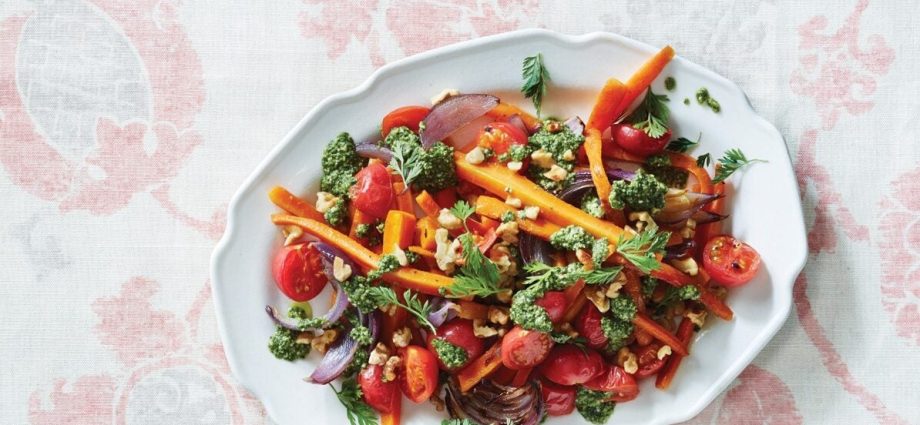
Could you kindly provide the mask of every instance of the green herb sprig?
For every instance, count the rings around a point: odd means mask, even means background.
[[[718,160],[720,167],[718,167],[715,176],[712,181],[714,183],[721,183],[727,179],[736,171],[744,167],[754,163],[760,162],[764,163],[768,161],[757,159],[748,159],[740,149],[735,148],[726,151],[723,157]]]
[[[634,128],[641,130],[647,134],[650,138],[658,138],[667,133],[670,112],[669,108],[666,104],[669,100],[668,96],[663,94],[659,95],[654,93],[649,89],[644,99],[637,109],[627,117],[626,122],[631,123]]]
[[[541,53],[537,53],[536,55],[527,57],[523,60],[522,75],[523,82],[521,87],[521,91],[525,97],[531,99],[536,110],[538,117],[540,117],[543,98],[547,91],[547,83],[550,79],[550,75],[544,64],[543,58]]]
[[[422,168],[419,161],[419,150],[407,143],[397,143],[394,148],[392,158],[389,164],[400,176],[404,183],[404,191],[408,189],[411,185],[421,174]]]
[[[419,324],[427,327],[435,332],[437,328],[427,319],[432,310],[432,306],[427,300],[424,302],[420,301],[417,295],[410,290],[406,290],[403,294],[404,302],[400,302],[395,291],[391,288],[383,286],[375,286],[368,288],[370,295],[379,306],[390,305],[390,304],[398,306],[415,316]]]
[[[337,390],[331,383],[329,385],[342,405],[345,407],[348,421],[352,425],[376,425],[378,422],[378,415],[372,408],[363,401],[362,393],[354,378],[350,378],[345,380],[342,384],[341,390]]]
[[[469,296],[486,297],[497,294],[503,290],[499,285],[500,276],[497,266],[483,255],[475,243],[470,233],[465,233],[460,236],[463,249],[464,263],[453,277],[453,282],[445,291],[445,296],[453,298],[463,298]]]
[[[660,264],[654,254],[664,251],[667,242],[670,237],[670,232],[658,232],[657,227],[649,226],[641,232],[637,234],[631,239],[626,239],[621,235],[617,243],[617,252],[634,265],[641,271],[646,274],[659,268]]]

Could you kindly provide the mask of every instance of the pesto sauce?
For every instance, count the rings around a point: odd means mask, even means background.
[[[675,90],[676,84],[676,80],[672,77],[670,76],[665,79],[664,83],[666,90],[671,91]]]
[[[717,113],[721,112],[721,107],[718,101],[711,96],[707,88],[703,87],[697,90],[696,95],[697,102],[701,105],[707,106]]]

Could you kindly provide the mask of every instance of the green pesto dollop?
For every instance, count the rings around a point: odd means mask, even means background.
[[[587,192],[583,197],[580,204],[580,209],[588,214],[597,218],[603,218],[604,214],[603,208],[599,198],[596,193],[592,192]]]
[[[342,225],[347,217],[348,216],[347,205],[344,198],[340,197],[335,203],[335,204],[323,213],[324,219],[331,225],[335,227]]]
[[[536,133],[529,137],[529,145],[532,151],[542,149],[550,154],[557,165],[569,173],[567,177],[559,182],[544,176],[548,169],[531,164],[528,170],[528,177],[533,181],[548,191],[557,192],[570,184],[574,176],[573,172],[575,165],[574,154],[584,141],[584,136],[574,132],[566,126],[554,121],[547,120]]]
[[[468,354],[466,350],[441,338],[433,338],[432,344],[438,357],[444,365],[449,369],[453,369],[458,368],[466,364],[469,359]]]
[[[370,330],[366,327],[360,324],[355,324],[349,333],[352,339],[354,339],[358,344],[363,345],[370,345],[372,342],[372,336]]]
[[[660,182],[652,175],[641,170],[639,170],[632,181],[617,180],[613,183],[609,201],[612,207],[618,209],[623,209],[627,207],[634,211],[648,211],[653,212],[662,208],[666,202],[664,198],[668,188],[666,185]]]
[[[601,320],[601,328],[604,334],[608,339],[608,343],[607,348],[609,352],[614,352],[624,346],[635,328],[632,323],[620,320],[614,317],[604,316]]]
[[[297,342],[298,332],[279,326],[277,326],[275,332],[271,336],[268,343],[268,347],[271,353],[277,358],[283,360],[292,361],[304,358],[310,351],[311,346],[308,344],[302,344]]]
[[[710,107],[714,112],[718,113],[721,109],[719,102],[711,96],[707,88],[701,87],[696,93],[696,98],[698,103],[702,105]]]
[[[327,144],[323,152],[321,163],[323,175],[320,184],[321,190],[339,197],[346,197],[349,189],[356,181],[354,177],[357,172],[366,165],[367,160],[361,157],[357,153],[354,141],[348,133],[343,132]]]
[[[370,288],[370,282],[368,278],[358,275],[354,275],[350,278],[342,283],[342,287],[352,305],[365,314],[369,314],[378,307],[378,303],[369,290]]]
[[[576,225],[569,225],[553,233],[550,237],[550,244],[557,249],[573,251],[580,249],[589,249],[592,245],[595,239],[583,228]]]
[[[610,300],[610,314],[621,321],[628,322],[632,322],[636,315],[637,311],[637,307],[634,301],[629,297],[625,296],[621,296]]]
[[[668,76],[665,80],[664,83],[666,90],[671,91],[675,89],[676,85],[676,81],[672,76]]]
[[[605,238],[600,238],[593,241],[591,250],[592,256],[592,262],[595,268],[600,268],[603,262],[608,258],[609,254],[609,241]]]
[[[589,390],[589,389],[579,386],[576,391],[576,399],[575,403],[577,411],[588,421],[595,424],[605,424],[613,413],[615,408],[616,403],[610,400],[612,395],[610,392]]]
[[[418,176],[412,184],[413,188],[433,192],[458,185],[453,155],[455,150],[441,142],[437,142],[427,149],[422,148],[419,136],[406,127],[398,127],[391,131],[382,144],[392,150],[398,149],[396,145],[407,145],[403,149],[410,153],[405,157],[414,157]]]

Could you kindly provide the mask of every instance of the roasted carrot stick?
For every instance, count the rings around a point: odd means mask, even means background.
[[[414,208],[411,190],[407,190],[401,179],[395,178],[392,184],[396,198],[396,207],[400,210],[414,215]]]
[[[656,378],[656,387],[663,390],[668,388],[674,377],[679,367],[684,356],[673,352],[662,370],[660,370]],[[684,318],[679,325],[675,336],[688,347],[692,340],[694,325],[688,318]]]
[[[436,247],[435,233],[438,226],[436,221],[434,218],[426,216],[418,220],[416,224],[416,236],[417,244],[423,248],[429,250],[434,250]]]
[[[390,210],[387,214],[384,226],[384,233],[382,239],[382,253],[387,254],[393,252],[397,246],[401,249],[405,250],[412,244],[415,232],[416,217],[412,214],[399,210]]]
[[[500,220],[502,215],[510,211],[514,216],[520,228],[526,232],[544,239],[549,239],[550,236],[562,227],[549,222],[539,217],[535,220],[520,218],[517,213],[517,210],[509,206],[502,201],[496,198],[488,196],[479,196],[476,201],[475,205],[477,214],[497,220]]]
[[[319,221],[324,221],[323,215],[316,210],[314,206],[295,196],[281,186],[276,186],[269,190],[269,198],[275,205],[291,214],[301,217],[307,218]]]
[[[588,159],[590,172],[601,204],[608,213],[611,209],[609,203],[609,198],[611,191],[611,184],[605,170],[602,155],[602,144],[600,131],[595,128],[588,128],[584,144],[586,155]]]
[[[457,378],[462,392],[467,392],[482,380],[496,370],[502,364],[501,357],[501,340],[499,340],[488,350],[457,373]]]
[[[360,239],[357,235],[357,230],[359,225],[365,224],[370,225],[375,221],[374,218],[362,212],[356,208],[352,208],[352,212],[351,225],[349,231],[349,236],[353,239]]]
[[[488,316],[489,307],[485,305],[472,301],[466,300],[459,300],[458,303],[460,308],[459,309],[458,316],[465,319],[474,320],[486,320]]]
[[[272,216],[273,223],[299,226],[306,232],[329,244],[334,246],[341,250],[363,269],[367,270],[376,269],[379,263],[380,257],[354,240],[323,223],[315,220],[282,214],[276,214]],[[425,272],[407,267],[403,267],[384,275],[383,279],[389,282],[398,284],[406,288],[430,295],[439,295],[439,289],[451,285],[453,280],[448,277],[432,273]]]
[[[718,297],[707,288],[700,287],[701,293],[700,302],[710,311],[716,316],[724,320],[732,320],[733,316],[733,311]]]
[[[520,116],[525,125],[532,131],[535,131],[540,128],[541,124],[540,120],[514,105],[506,103],[499,103],[496,107],[485,114],[494,120],[507,121],[511,116],[516,115]]]
[[[598,94],[594,105],[585,129],[593,129],[598,130],[598,133],[602,132],[614,122],[622,112],[619,107],[628,90],[624,84],[615,78],[611,78],[606,81],[604,86]]]
[[[684,355],[688,355],[688,351],[683,343],[667,330],[644,313],[636,313],[633,323],[636,326],[637,330],[642,330],[651,334],[654,338],[671,347],[674,352]]]
[[[643,64],[626,82],[627,92],[623,97],[615,112],[614,120],[622,115],[632,103],[658,76],[663,69],[674,56],[674,49],[670,46],[666,46],[658,52]]]
[[[708,172],[697,164],[696,159],[686,154],[674,152],[668,152],[669,158],[672,166],[675,167],[684,169],[691,173],[695,178],[699,187],[696,191],[703,193],[709,194],[713,193],[713,184]]]
[[[439,205],[435,200],[428,192],[423,190],[417,195],[415,199],[418,204],[422,210],[426,215],[430,217],[437,218],[441,209]]]

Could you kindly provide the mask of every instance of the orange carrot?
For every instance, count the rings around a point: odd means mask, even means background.
[[[493,346],[479,357],[474,360],[467,366],[459,371],[456,375],[462,392],[466,392],[471,389],[483,379],[491,374],[502,364],[501,355],[501,340],[497,340]]]
[[[418,255],[424,260],[425,264],[429,270],[438,270],[436,260],[433,252],[430,251],[419,246],[410,246],[408,249],[409,251]],[[419,267],[423,269],[425,267]]]
[[[705,223],[697,226],[694,238],[697,246],[696,258],[698,262],[702,261],[703,249],[710,238],[720,234],[721,222]],[[703,210],[709,212],[717,214],[721,214],[723,209],[725,200],[724,195],[726,188],[726,182],[721,182],[713,186],[713,194],[722,196],[703,207]]]
[[[699,187],[697,191],[703,193],[709,194],[713,193],[713,187],[711,179],[708,172],[697,164],[696,159],[686,154],[668,151],[668,153],[671,164],[674,167],[685,169],[693,175],[697,181]]]
[[[351,208],[352,212],[351,225],[349,231],[349,236],[353,239],[360,239],[357,235],[357,230],[360,225],[364,224],[371,225],[375,221],[374,218],[362,212],[356,208]]]
[[[506,121],[514,115],[518,115],[527,127],[532,131],[534,131],[540,128],[541,124],[539,119],[517,107],[517,106],[505,103],[498,103],[500,104],[485,114],[496,121]]]
[[[716,316],[724,320],[732,320],[733,316],[733,311],[718,297],[707,288],[700,288],[701,292],[700,301],[704,306]]]
[[[590,215],[579,209],[557,198],[533,182],[502,165],[493,163],[477,165],[472,165],[466,161],[463,154],[455,153],[456,170],[459,178],[477,185],[497,196],[504,198],[508,197],[510,192],[526,205],[540,206],[540,217],[560,226],[575,224],[579,225],[596,237],[603,237],[614,241],[623,233],[623,229],[613,224]]]
[[[500,220],[503,214],[510,211],[516,219],[520,229],[544,239],[549,239],[550,236],[562,227],[555,224],[548,222],[544,219],[539,217],[535,220],[520,218],[517,213],[518,211],[496,198],[488,196],[481,196],[477,198],[475,205],[477,213],[484,217],[488,217],[495,220]]]
[[[688,355],[688,351],[683,343],[667,330],[644,313],[636,313],[633,323],[636,327],[637,330],[642,330],[651,334],[654,338],[671,347],[674,352],[684,355]]]
[[[620,102],[618,107],[613,113],[615,119],[622,115],[637,97],[656,79],[663,69],[674,56],[674,49],[670,46],[666,46],[658,52],[643,64],[626,82],[627,91]]]
[[[488,319],[488,315],[489,307],[485,305],[473,301],[463,300],[458,300],[459,308],[458,316],[465,319],[474,320],[484,320]]]
[[[415,199],[419,206],[424,211],[426,215],[430,217],[437,218],[441,209],[439,205],[431,195],[427,191],[423,190],[417,195]]]
[[[667,389],[674,378],[684,356],[676,353],[672,353],[663,369],[660,370],[656,378],[656,387],[663,390]],[[693,323],[686,317],[681,322],[676,333],[676,337],[687,346],[692,342],[692,338],[694,327]]]
[[[416,222],[416,243],[423,248],[429,250],[434,250],[436,247],[435,233],[438,227],[436,220],[429,216],[427,216],[420,219]]]
[[[402,397],[394,397],[394,405],[390,413],[382,413],[380,418],[381,420],[381,425],[399,425],[401,420],[401,407]]]
[[[384,227],[384,233],[382,239],[382,253],[387,254],[393,252],[397,246],[401,249],[405,250],[412,244],[415,231],[416,219],[414,215],[400,210],[390,210],[386,217]]]
[[[590,128],[586,130],[587,134],[584,143],[585,151],[588,159],[590,171],[598,196],[602,205],[606,211],[610,212],[609,198],[611,191],[611,184],[605,170],[602,155],[602,144],[600,131],[595,128]]]
[[[323,215],[316,210],[314,206],[295,196],[281,186],[274,186],[268,193],[270,199],[275,205],[291,214],[302,217],[320,221],[324,221]]]
[[[619,117],[618,109],[627,91],[626,85],[614,78],[610,78],[606,82],[603,88],[598,94],[594,105],[585,129],[594,129],[601,133],[614,122]]]
[[[412,200],[412,191],[407,189],[402,180],[397,177],[393,179],[393,188],[396,195],[396,207],[400,210],[410,214],[414,214],[414,206]]]
[[[625,272],[626,280],[624,287],[625,292],[631,297],[637,306],[639,312],[645,312],[645,303],[643,299],[639,277],[635,271],[627,269]]]
[[[283,214],[276,214],[272,216],[273,223],[278,224],[299,226],[306,232],[331,245],[341,250],[364,270],[377,269],[380,257],[356,241],[319,221]],[[440,295],[439,289],[452,285],[452,278],[432,273],[425,272],[407,267],[403,267],[383,275],[383,279],[389,282],[398,284],[406,288],[430,295]]]
[[[566,300],[567,308],[563,323],[568,323],[578,314],[583,306],[584,298],[582,294],[585,284],[584,280],[580,279],[563,291]]]

